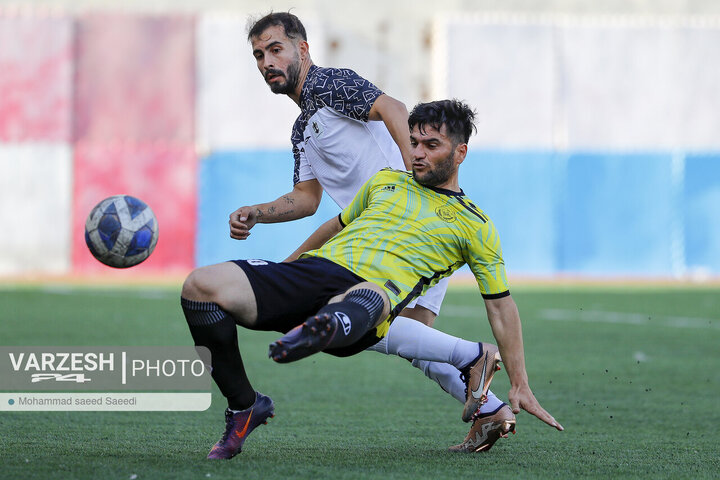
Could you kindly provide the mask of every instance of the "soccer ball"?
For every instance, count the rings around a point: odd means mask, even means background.
[[[134,266],[145,260],[152,252],[158,240],[158,225],[156,217],[152,211],[143,201],[128,195],[116,195],[105,199],[92,209],[85,222],[85,240],[90,251],[96,259],[106,265],[117,268],[125,268]]]

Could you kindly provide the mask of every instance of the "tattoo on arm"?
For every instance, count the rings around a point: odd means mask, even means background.
[[[257,207],[255,209],[256,221],[261,222],[273,222],[285,217],[291,217],[291,219],[295,217],[296,213],[294,206],[295,202],[295,198],[290,195],[283,195],[280,199],[284,200],[284,204],[277,201],[267,205],[263,208]],[[261,221],[264,217],[268,217],[267,219]]]

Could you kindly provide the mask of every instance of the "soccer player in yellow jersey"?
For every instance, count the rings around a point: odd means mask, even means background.
[[[458,168],[465,158],[474,115],[467,105],[453,99],[416,105],[409,117],[413,160],[411,173],[385,169],[371,178],[338,217],[327,222],[299,248],[300,258],[283,264],[260,260],[240,260],[195,269],[183,285],[182,306],[196,345],[208,347],[212,354],[212,376],[228,400],[225,433],[213,448],[207,458],[230,458],[239,453],[248,434],[275,412],[272,399],[255,391],[245,374],[235,332],[236,323],[249,329],[288,332],[270,346],[270,357],[281,363],[295,361],[321,351],[339,356],[353,355],[382,339],[394,317],[416,296],[467,263],[476,277],[498,347],[482,342],[481,359],[470,373],[465,416],[473,419],[473,427],[464,442],[450,449],[469,452],[489,449],[496,439],[514,429],[514,414],[523,409],[559,430],[564,428],[537,402],[528,384],[519,314],[509,291],[498,235],[490,219],[465,196],[458,184]],[[477,418],[478,405],[483,402],[501,355],[509,377],[512,412],[500,410],[488,418]]]

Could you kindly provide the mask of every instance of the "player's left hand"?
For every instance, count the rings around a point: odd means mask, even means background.
[[[238,209],[231,214],[229,219],[230,233],[231,238],[240,240],[244,240],[248,238],[250,234],[250,229],[254,226],[257,221],[256,215],[252,208],[247,206],[245,206]]]
[[[535,416],[544,422],[560,431],[564,430],[563,426],[559,423],[539,404],[528,384],[517,387],[512,387],[508,396],[513,411],[516,415],[522,409]]]

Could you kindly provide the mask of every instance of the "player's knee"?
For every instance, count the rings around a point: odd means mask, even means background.
[[[181,294],[183,298],[196,301],[213,301],[212,277],[205,266],[192,271],[184,281]]]
[[[197,282],[197,278],[196,270],[193,270],[186,278],[182,285],[181,296],[184,298],[193,300],[197,299],[198,293]]]
[[[383,320],[389,315],[390,308],[389,298],[383,289],[375,284],[370,282],[364,282],[353,287],[346,292],[343,300],[357,303],[364,306],[368,311],[371,317],[372,323],[370,327],[375,326]]]
[[[192,271],[183,284],[182,297],[194,301],[215,303],[223,310],[232,315],[236,322],[247,327],[253,327],[257,320],[257,308],[256,301],[252,287],[244,271],[232,262],[226,262],[199,268]]]

